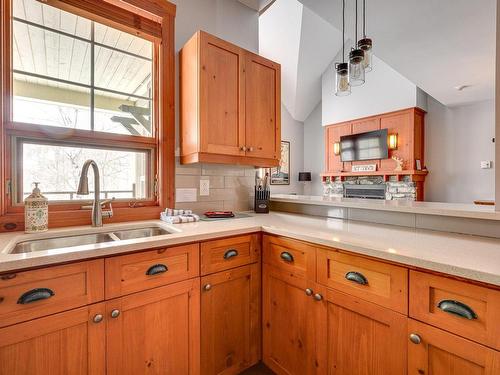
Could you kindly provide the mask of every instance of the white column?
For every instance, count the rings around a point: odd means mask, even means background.
[[[495,210],[500,212],[500,5],[497,1],[497,11],[496,34],[496,61],[495,94],[495,117],[496,121],[495,132],[495,166],[494,164],[495,172]]]

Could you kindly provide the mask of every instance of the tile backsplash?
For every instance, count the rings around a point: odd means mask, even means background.
[[[176,208],[181,209],[191,209],[199,214],[209,210],[221,210],[244,211],[253,209],[253,202],[255,174],[255,168],[246,166],[221,165],[211,164],[196,164],[180,165],[177,158],[176,165],[175,188],[191,188],[197,190],[197,202],[176,202]],[[209,196],[200,196],[199,192],[200,182],[203,179],[208,179],[210,187]]]

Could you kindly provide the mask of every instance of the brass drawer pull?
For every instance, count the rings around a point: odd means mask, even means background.
[[[26,304],[50,298],[56,294],[50,289],[48,288],[37,288],[26,292],[20,296],[17,302],[17,304]]]
[[[437,307],[443,311],[447,313],[455,315],[466,319],[471,320],[477,319],[477,314],[470,307],[463,303],[458,301],[452,300],[442,300],[438,303]]]
[[[361,285],[367,285],[368,283],[368,281],[366,277],[361,273],[353,271],[346,273],[345,278],[350,281],[354,282]]]

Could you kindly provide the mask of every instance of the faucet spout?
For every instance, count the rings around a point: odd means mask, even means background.
[[[95,189],[94,199],[92,207],[92,227],[100,227],[103,225],[102,220],[102,209],[100,201],[100,179],[99,170],[97,164],[94,160],[89,159],[84,163],[80,177],[78,189],[76,194],[83,195],[89,195],[88,180],[88,170],[91,165],[93,170],[94,176],[94,191]]]

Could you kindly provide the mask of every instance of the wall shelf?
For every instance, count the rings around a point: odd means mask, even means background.
[[[363,172],[325,172],[320,174],[324,182],[326,177],[340,177],[341,180],[343,180],[347,177],[355,177],[378,176],[382,176],[387,181],[392,176],[396,176],[398,180],[403,176],[411,176],[411,181],[423,181],[428,172],[427,170],[405,170],[401,171],[385,171]]]

